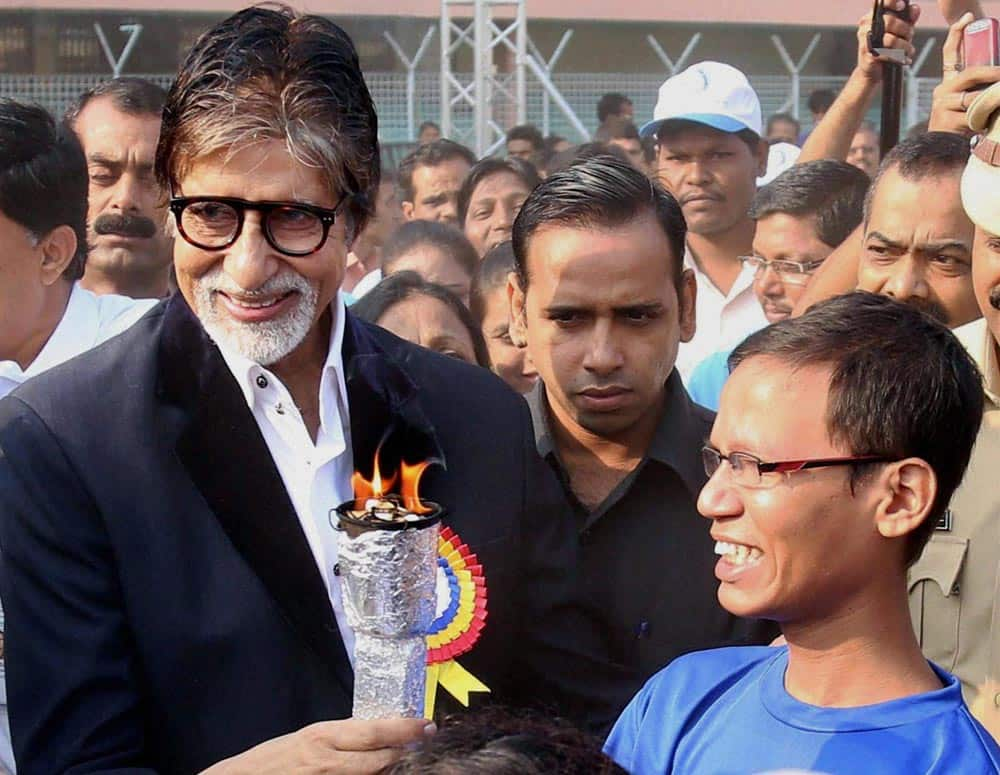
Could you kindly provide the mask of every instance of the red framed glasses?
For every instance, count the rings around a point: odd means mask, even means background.
[[[778,473],[789,474],[808,469],[835,466],[892,462],[890,458],[878,456],[859,456],[766,462],[748,453],[735,452],[725,455],[713,447],[707,445],[702,448],[702,461],[706,474],[710,479],[718,470],[724,460],[728,463],[736,482],[750,486],[761,483],[763,473]]]

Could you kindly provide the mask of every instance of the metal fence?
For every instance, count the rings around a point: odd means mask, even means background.
[[[586,127],[593,132],[597,125],[595,110],[598,99],[606,92],[615,91],[627,94],[634,102],[636,119],[640,122],[652,116],[658,88],[665,78],[664,73],[555,73],[552,77],[554,84]],[[41,104],[58,115],[82,92],[109,78],[108,74],[20,75],[0,74],[0,96]],[[386,143],[405,143],[413,139],[410,135],[405,72],[367,72],[366,79],[378,109],[381,140]],[[575,142],[580,139],[566,118],[547,98],[540,84],[529,77],[527,96],[527,119],[548,134],[560,134]],[[440,114],[440,81],[437,72],[417,72],[414,105],[415,127],[425,120],[438,121]],[[762,75],[749,77],[760,97],[765,117],[780,110],[791,110],[788,104],[792,91],[791,76]],[[840,89],[846,79],[841,77],[818,77],[802,76],[800,83],[801,103],[798,114],[808,116],[805,100],[812,90],[820,88]],[[909,115],[924,118],[929,114],[932,92],[937,79],[918,79],[918,108]],[[471,130],[472,118],[470,110],[466,115],[460,112],[452,117],[458,133]],[[142,76],[166,87],[172,82],[172,75],[153,74]],[[509,126],[514,120],[503,121],[504,105],[494,105],[501,124]]]

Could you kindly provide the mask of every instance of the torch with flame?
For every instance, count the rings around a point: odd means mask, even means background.
[[[346,617],[355,635],[353,716],[366,719],[423,716],[424,710],[427,647],[425,637],[436,616],[435,593],[439,524],[444,512],[440,505],[420,500],[418,489],[421,476],[434,460],[415,464],[401,463],[400,471],[384,478],[377,451],[371,481],[356,472],[352,478],[355,499],[337,507],[335,527],[342,532],[338,547]],[[400,494],[391,493],[398,477],[400,484]]]

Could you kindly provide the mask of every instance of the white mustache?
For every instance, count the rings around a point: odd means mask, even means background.
[[[199,284],[205,292],[221,292],[227,295],[249,298],[275,296],[281,296],[293,291],[297,291],[303,294],[310,293],[312,286],[308,280],[287,267],[255,289],[247,289],[232,281],[218,265],[199,279]]]

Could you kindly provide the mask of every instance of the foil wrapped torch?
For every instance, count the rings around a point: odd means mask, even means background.
[[[337,507],[335,527],[341,531],[338,547],[345,615],[355,635],[353,716],[364,719],[424,716],[427,667],[427,634],[435,620],[439,530],[443,509],[436,504],[419,500],[418,481],[430,462],[413,465],[401,463],[399,495],[392,493],[397,476],[384,480],[376,453],[373,476],[370,482],[356,472],[352,480],[355,498]]]

